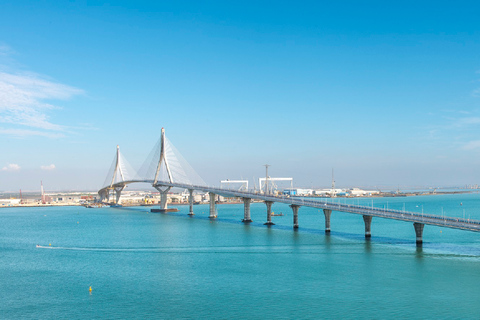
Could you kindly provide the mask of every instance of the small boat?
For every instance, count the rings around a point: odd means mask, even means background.
[[[84,206],[87,208],[99,208],[108,207],[107,205],[99,203],[93,203],[95,204],[90,204]]]
[[[158,212],[162,213],[171,212],[178,212],[179,210],[178,208],[174,208],[160,209],[153,208],[149,211],[152,212]]]
[[[273,211],[271,214],[271,216],[284,216],[284,214],[282,212],[277,214],[276,215]]]

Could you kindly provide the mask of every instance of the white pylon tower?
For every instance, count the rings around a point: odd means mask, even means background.
[[[167,210],[167,195],[169,191],[172,187],[170,186],[163,186],[164,188],[163,190],[161,184],[158,184],[158,180],[162,167],[162,163],[164,163],[165,169],[167,173],[169,182],[173,184],[173,178],[170,169],[167,157],[165,151],[165,130],[162,126],[161,133],[161,138],[160,155],[159,160],[154,178],[153,187],[159,191],[160,195],[160,210]]]
[[[159,161],[157,167],[156,173],[154,179],[153,185],[157,185],[159,175],[161,170],[162,162],[164,162],[165,168],[167,172],[170,184],[171,183],[173,183],[173,180],[171,172],[169,167],[168,160],[165,154],[165,130],[162,126],[161,133],[161,147]]]
[[[116,159],[116,163],[114,173],[111,180],[110,189],[114,190],[115,192],[115,204],[119,205],[121,193],[127,185],[114,186],[117,175],[119,174],[121,178],[121,181],[125,181],[124,173],[120,161],[120,154],[119,145],[117,145]],[[108,200],[108,196],[107,194],[107,198]]]
[[[117,145],[116,159],[116,163],[114,173],[112,177],[110,187],[113,187],[113,185],[117,176],[118,172],[120,174],[122,182],[123,181],[125,180],[124,175],[122,168],[122,167],[120,164],[120,156],[119,145]]]

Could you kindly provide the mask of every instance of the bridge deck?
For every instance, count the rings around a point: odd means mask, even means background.
[[[266,201],[278,202],[293,205],[303,206],[342,212],[378,217],[425,224],[457,229],[480,232],[480,221],[476,220],[457,218],[412,212],[372,207],[364,206],[334,203],[282,196],[267,195],[245,191],[231,190],[212,187],[183,184],[164,182],[157,182],[156,186],[165,186],[186,189],[191,189],[214,193],[222,196],[247,198]],[[98,193],[105,192],[110,189],[132,183],[153,183],[153,180],[129,180],[107,187],[101,189]]]

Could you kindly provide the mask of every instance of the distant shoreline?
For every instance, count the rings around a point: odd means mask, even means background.
[[[365,196],[342,196],[344,195],[333,197],[308,196],[291,196],[291,198],[310,198],[314,199],[325,200],[339,198],[343,199],[376,198],[390,198],[403,197],[426,196],[447,195],[460,194],[475,193],[479,193],[480,190],[471,191],[463,190],[461,191],[449,191],[441,192],[443,191],[432,193],[434,192],[418,192],[394,194],[384,193]],[[0,206],[0,208],[30,208],[53,207],[66,207],[71,206],[82,207],[86,207],[86,204],[72,203],[40,204],[7,205]],[[121,207],[153,207],[158,206],[158,204],[144,205],[146,204],[137,203],[139,204],[126,204]],[[244,201],[234,201],[230,202],[216,202],[216,204],[222,204],[220,205],[229,204],[242,204]],[[190,203],[169,203],[169,206],[173,207],[178,206],[186,206]],[[206,202],[204,203],[197,203],[193,206],[204,204],[209,204]],[[256,202],[264,202],[262,201],[253,201]]]

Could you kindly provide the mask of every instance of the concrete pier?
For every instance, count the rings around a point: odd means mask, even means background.
[[[274,225],[274,224],[271,220],[271,210],[272,204],[275,202],[271,201],[265,201],[265,203],[267,207],[267,222],[263,224],[266,225]]]
[[[193,191],[194,191],[193,189],[189,189],[189,214],[187,215],[192,216],[194,215],[193,208]]]
[[[249,198],[243,198],[244,204],[244,218],[241,222],[248,223],[252,222],[250,215],[250,209],[251,199]]]
[[[363,219],[365,224],[365,238],[371,238],[371,228],[372,216],[367,215],[363,215]]]
[[[213,219],[217,217],[215,210],[215,194],[211,192],[209,192],[209,197],[210,211],[209,218]]]
[[[120,202],[121,193],[125,187],[124,184],[123,186],[117,187],[114,188],[115,194],[115,204],[119,204]]]
[[[332,210],[328,209],[323,209],[323,210],[325,217],[325,233],[330,233],[330,219]]]
[[[416,235],[416,242],[417,246],[421,246],[423,242],[423,234],[424,224],[415,222],[413,223]]]
[[[300,207],[299,205],[290,205],[291,209],[292,207],[293,215],[293,227],[294,229],[298,229],[299,225],[298,224],[298,211]]]
[[[160,194],[160,209],[162,210],[166,210],[167,208],[167,195],[171,187],[168,187],[164,190],[163,190],[159,187],[155,187]]]
[[[107,195],[108,193],[104,191],[103,192],[99,192],[100,200],[100,202],[104,202],[106,200],[108,201]]]

